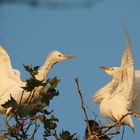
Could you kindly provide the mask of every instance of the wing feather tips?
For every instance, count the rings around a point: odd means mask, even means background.
[[[126,46],[127,47],[131,49],[132,48],[131,41],[129,37],[129,34],[125,25],[123,23],[122,28],[123,26],[123,30],[125,34]]]
[[[0,58],[1,60],[10,61],[9,55],[7,53],[3,46],[0,46]]]
[[[127,98],[131,103],[135,95],[134,94],[134,84],[135,74],[134,61],[132,53],[132,49],[131,40],[130,40],[128,32],[126,28],[124,26],[124,30],[126,39],[126,49],[125,49],[123,58],[124,60],[124,70],[127,75],[126,76],[126,80],[125,78],[127,85],[126,84],[127,88],[126,86],[127,89]]]

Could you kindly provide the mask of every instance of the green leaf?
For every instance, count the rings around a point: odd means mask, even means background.
[[[39,81],[32,77],[31,78],[26,80],[26,86],[21,88],[23,88],[23,89],[27,91],[31,91],[36,87],[41,86],[45,86],[45,82],[44,84],[43,81]]]
[[[49,111],[45,109],[43,111],[45,115],[50,115],[54,110]]]
[[[73,137],[77,134],[75,134],[71,135],[69,131],[66,131],[62,130],[62,133],[60,135],[60,140],[76,140],[78,139]]]
[[[46,131],[47,135],[50,135],[51,130],[55,130],[56,126],[57,128],[57,123],[60,121],[55,117],[53,116],[55,115],[51,115],[50,119],[45,117],[44,118],[44,122],[43,120],[44,124],[44,127]]]
[[[48,89],[47,91],[39,94],[39,99],[37,99],[41,101],[39,102],[46,104],[44,105],[49,106],[50,102],[54,97],[59,95],[59,92],[54,89],[50,89],[52,90]]]
[[[17,106],[17,103],[15,99],[10,95],[10,100],[9,100],[5,103],[1,105],[5,108],[13,107],[13,108]]]
[[[61,80],[56,78],[58,77],[54,77],[53,79],[49,80],[50,86],[50,88],[54,89],[55,88],[56,88],[58,84],[60,81]]]
[[[35,66],[33,69],[33,70],[32,74],[35,75],[37,75],[38,74],[39,66]]]
[[[49,119],[47,119],[44,124],[45,124],[45,128],[51,130],[51,129],[54,130],[57,126],[56,122],[53,121]]]
[[[29,116],[30,114],[33,110],[32,106],[27,105],[23,105],[19,104],[17,107],[16,112],[21,118]]]
[[[53,115],[52,114],[50,120],[52,121],[59,122],[59,120]]]
[[[35,66],[34,68],[34,72],[35,71],[39,69],[39,66]]]
[[[39,74],[38,73],[39,66],[35,66],[33,69],[32,66],[24,65],[23,65],[26,71],[30,73],[31,76],[35,78],[35,75]]]
[[[33,71],[31,66],[25,65],[23,65],[26,71],[30,72],[29,73]]]

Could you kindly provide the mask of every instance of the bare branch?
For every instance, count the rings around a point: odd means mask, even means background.
[[[88,129],[89,135],[91,135],[91,132],[88,120],[89,120],[88,117],[85,106],[83,98],[82,93],[80,89],[79,82],[79,78],[77,78],[79,77],[75,78],[75,81],[77,86],[77,90],[79,94],[81,101],[81,108],[83,109],[86,119],[86,121]]]
[[[35,128],[33,133],[30,139],[31,140],[33,140],[36,133],[40,126],[41,125],[39,125],[35,123]]]
[[[123,138],[125,130],[125,126],[123,126],[123,130],[121,138],[121,140],[123,140]]]
[[[87,110],[85,109],[90,109],[85,104],[83,99],[83,95],[80,89],[79,82],[79,78],[77,78],[79,77],[75,78],[75,81],[77,86],[77,90],[79,94],[81,102],[81,108],[83,109],[85,117],[86,117],[87,128],[89,133],[89,136],[91,136],[95,138],[97,137],[99,139],[105,137],[103,136],[107,137],[107,135],[111,135],[113,136],[107,139],[110,139],[114,137],[120,133],[120,128],[122,125],[122,123],[123,119],[129,115],[132,115],[136,117],[140,117],[140,116],[137,115],[137,114],[130,112],[122,116],[120,120],[115,123],[112,124],[108,123],[104,120],[98,117],[98,115],[96,115],[96,113],[92,111],[92,112],[97,120],[99,120],[99,121],[104,123],[105,124],[107,125],[101,125],[100,123],[99,127],[99,131],[94,133],[91,132],[91,129],[88,121],[89,119],[88,120]],[[123,139],[124,131],[123,129],[121,140]]]
[[[22,102],[23,97],[24,91],[23,89],[22,93],[19,103],[20,105]]]

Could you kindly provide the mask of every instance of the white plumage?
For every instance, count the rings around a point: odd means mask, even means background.
[[[93,97],[93,101],[99,104],[100,106],[100,110],[101,114],[115,122],[120,120],[122,117],[130,112],[134,112],[140,114],[140,74],[139,72],[134,70],[134,66],[133,59],[131,51],[131,43],[129,39],[127,31],[125,29],[126,41],[126,47],[123,54],[120,67],[114,67],[110,68],[106,67],[101,67],[107,74],[112,76],[112,81],[96,92],[95,96]],[[130,115],[128,115],[122,120],[122,124],[125,124],[131,127],[132,128],[134,128],[134,125],[132,119]]]
[[[10,109],[6,109],[1,106],[3,104],[10,99],[10,95],[18,102],[20,101],[22,94],[23,90],[22,86],[23,88],[26,84],[26,82],[22,81],[20,77],[20,71],[13,69],[11,63],[10,58],[6,51],[3,47],[0,47],[0,113],[5,113],[3,112],[9,113]],[[36,79],[41,80],[45,80],[46,77],[49,71],[52,67],[55,64],[59,62],[64,60],[65,59],[73,58],[73,56],[64,55],[58,51],[52,51],[52,53],[50,53],[42,67],[39,69],[38,74],[37,76],[36,74]],[[22,97],[22,102],[26,101],[29,96],[29,92],[24,91],[23,98]],[[43,87],[38,87],[35,91],[35,96],[37,96],[42,88]]]

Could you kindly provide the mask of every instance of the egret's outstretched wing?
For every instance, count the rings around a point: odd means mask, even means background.
[[[15,69],[13,69],[13,71],[16,77],[17,83],[18,81],[21,82],[21,74],[19,70]]]
[[[5,75],[6,74],[7,75],[9,68],[9,57],[3,47],[0,47],[0,78],[6,76]],[[10,67],[10,69],[11,69],[11,68]],[[4,76],[3,76],[3,75],[4,75]]]
[[[135,75],[134,64],[133,58],[131,50],[131,42],[129,38],[128,33],[126,29],[123,30],[125,30],[126,42],[126,47],[123,54],[121,62],[120,73],[120,77],[118,83],[119,81],[118,86],[116,90],[116,93],[119,93],[123,91],[124,96],[125,96],[128,101],[130,100],[131,104],[132,103],[134,96],[134,79]]]
[[[21,81],[20,76],[20,71],[17,70],[12,68],[12,67],[11,63],[10,58],[6,51],[3,47],[0,46],[0,62],[1,60],[0,67],[1,73],[2,73],[7,75],[15,81],[20,82]],[[2,76],[1,74],[0,76]]]
[[[21,84],[21,81],[19,77],[15,74],[13,69],[12,68],[11,62],[9,56],[3,47],[0,47],[0,82],[1,80],[0,87],[0,94],[1,96],[4,92],[5,91],[9,89],[10,88],[12,88],[13,84],[14,86],[16,82],[17,85]]]
[[[6,51],[3,47],[0,47],[0,62],[1,60],[0,65],[1,75],[0,76],[3,76],[3,74],[12,75],[10,74],[14,75],[13,68],[12,70],[11,62],[9,56]],[[11,75],[10,77],[12,77]]]
[[[7,84],[9,84],[9,75],[8,77],[9,69],[9,64],[8,66],[9,62],[9,57],[7,57],[7,53],[6,55],[5,51],[3,47],[0,47],[0,82],[1,80],[0,85],[0,94],[1,96],[6,89],[7,88]]]

